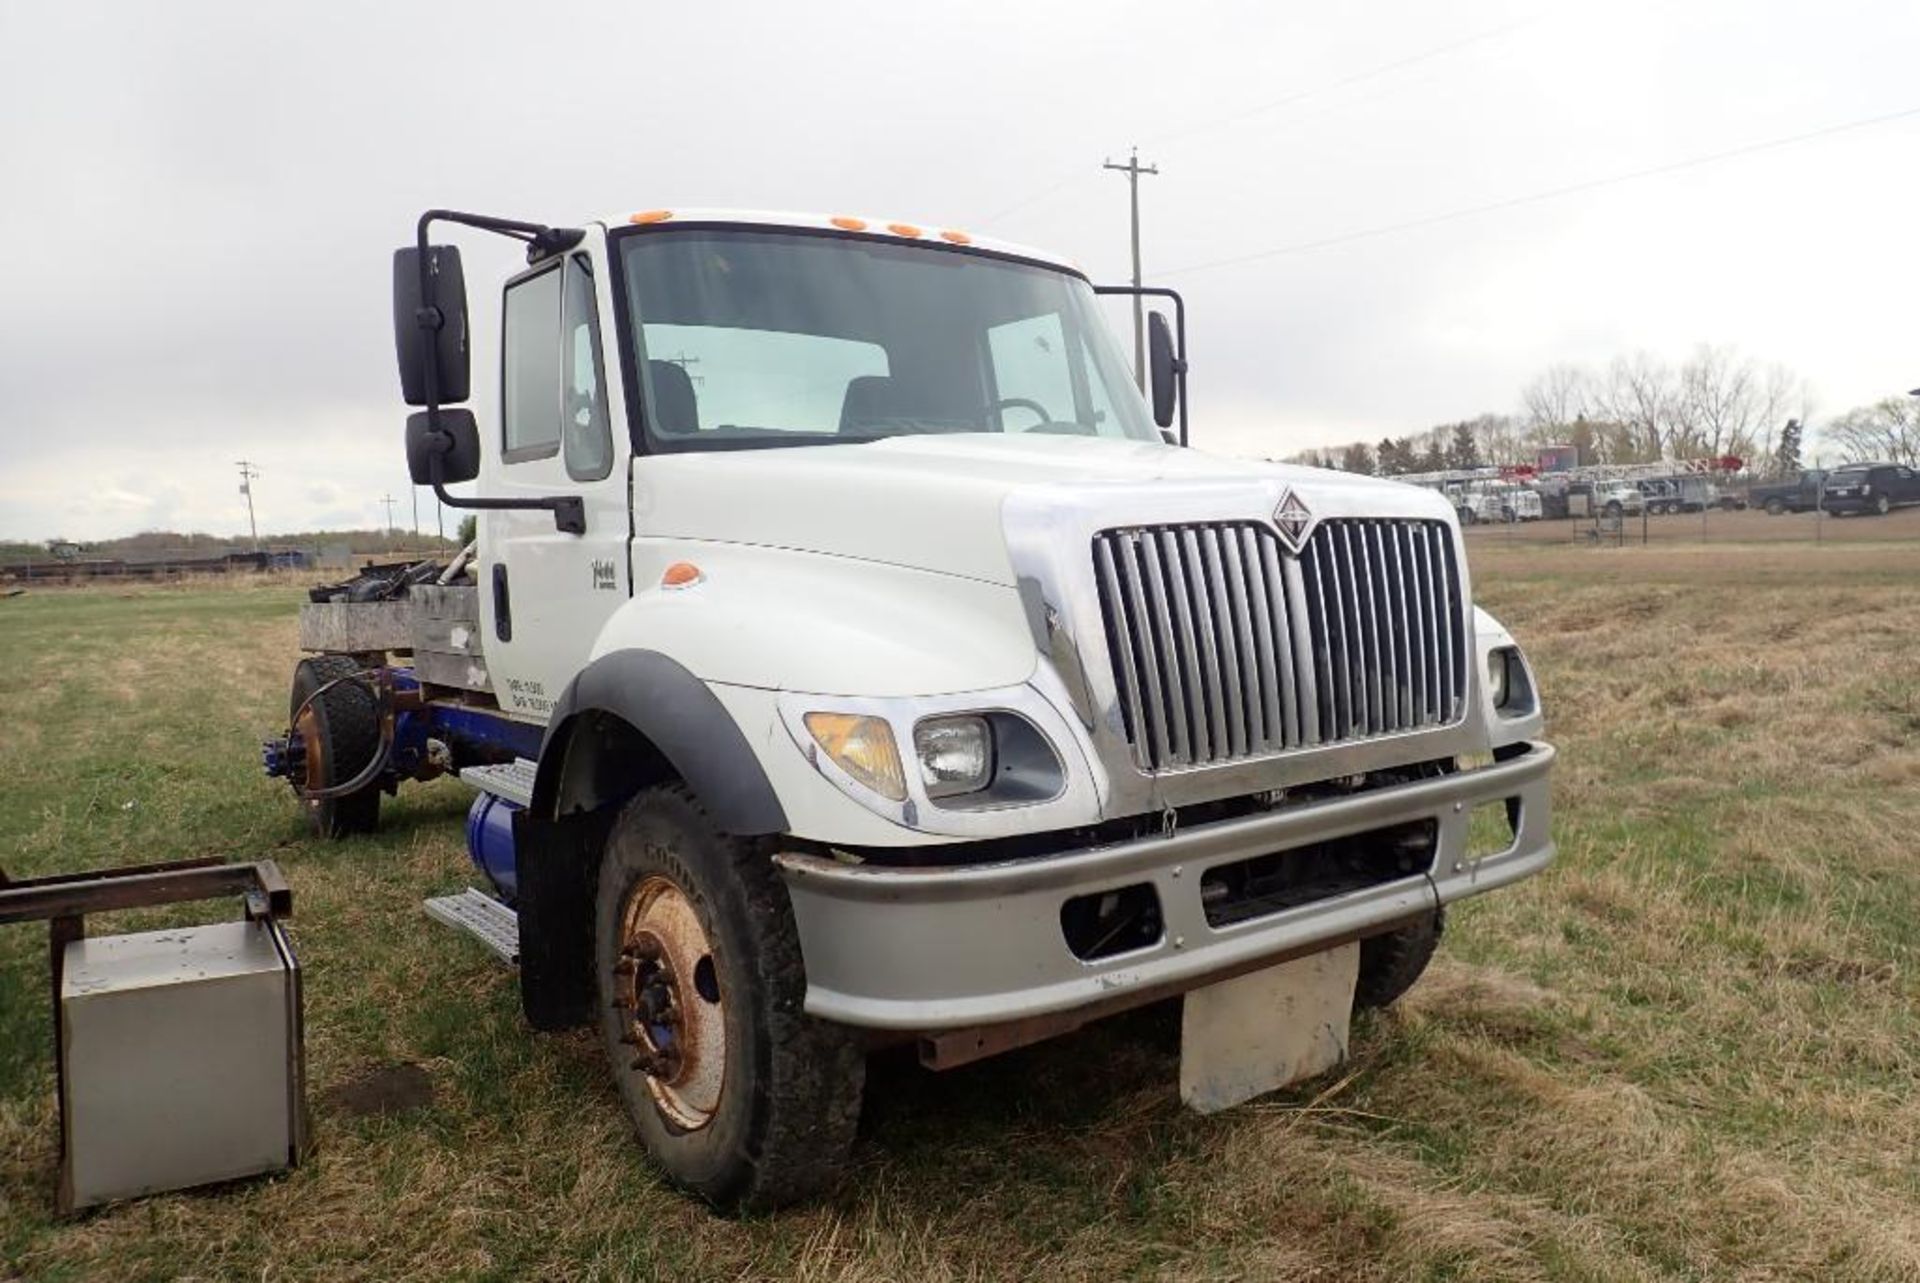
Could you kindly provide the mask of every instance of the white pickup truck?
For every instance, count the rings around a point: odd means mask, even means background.
[[[478,781],[473,852],[517,917],[522,1000],[536,1028],[596,1022],[639,1136],[670,1178],[724,1207],[778,1205],[830,1187],[848,1159],[870,1049],[902,1040],[939,1069],[1044,1038],[1130,1006],[1186,995],[1183,1092],[1210,1109],[1324,1068],[1343,1053],[1350,1008],[1392,1002],[1427,965],[1448,904],[1534,874],[1550,861],[1547,747],[1534,678],[1510,635],[1473,603],[1456,515],[1444,496],[1384,480],[1216,457],[1185,447],[1184,340],[1153,311],[1146,398],[1101,322],[1095,287],[1065,259],[952,231],[862,217],[657,210],[568,229],[434,210],[395,259],[396,327],[414,479],[483,514],[472,562],[387,602],[386,638],[357,632],[361,602],[316,603],[287,737],[267,753],[327,834],[370,827],[382,789],[451,768]],[[483,433],[470,410],[465,286],[457,250],[428,241],[436,220],[520,237],[530,263],[504,285],[498,418]],[[1511,826],[1504,842],[1469,846],[1476,808]]]

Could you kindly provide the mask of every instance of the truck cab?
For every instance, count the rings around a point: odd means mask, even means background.
[[[517,924],[521,997],[536,1028],[597,1024],[636,1132],[670,1178],[722,1206],[771,1206],[825,1190],[844,1167],[870,1050],[909,1041],[933,1069],[966,1063],[1150,1001],[1187,1003],[1182,1093],[1197,1108],[1220,1108],[1338,1061],[1352,1007],[1389,1003],[1414,982],[1437,946],[1446,905],[1537,873],[1552,857],[1539,687],[1514,638],[1474,604],[1457,515],[1444,495],[1379,479],[1213,456],[1187,447],[1184,328],[1177,296],[1153,290],[1146,371],[1130,371],[1102,322],[1096,288],[1066,259],[964,232],[867,217],[656,210],[567,229],[433,211],[395,263],[397,339],[414,479],[480,514],[477,547],[382,602],[406,617],[375,647],[345,601],[315,602],[343,631],[310,634],[289,735],[268,753],[324,827],[343,832],[375,823],[379,791],[445,769],[477,783],[472,853]],[[464,278],[455,249],[428,240],[434,220],[520,236],[530,263],[502,286],[499,418],[483,430],[469,409]],[[1476,844],[1474,824],[1491,814],[1501,840]]]

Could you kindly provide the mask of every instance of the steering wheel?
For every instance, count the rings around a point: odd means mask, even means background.
[[[1050,413],[1039,403],[1031,399],[1019,397],[1000,398],[990,404],[989,410],[996,413],[1006,408],[1017,408],[1026,410],[1038,416],[1041,426],[1054,422]],[[1004,430],[1004,417],[1002,421]]]

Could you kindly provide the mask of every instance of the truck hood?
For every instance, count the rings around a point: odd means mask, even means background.
[[[1111,505],[1118,525],[1142,495],[1178,485],[1210,519],[1266,518],[1289,487],[1316,513],[1348,512],[1452,520],[1452,508],[1440,495],[1413,486],[1352,474],[1230,458],[1158,443],[1054,435],[942,434],[894,438],[867,444],[688,453],[643,457],[634,466],[633,501],[636,531],[642,537],[757,545],[851,557],[1000,584],[1015,584],[1002,525],[1003,508],[1014,494],[1042,502],[1050,490],[1082,507]]]

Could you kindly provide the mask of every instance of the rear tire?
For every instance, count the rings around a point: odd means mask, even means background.
[[[306,786],[330,786],[353,779],[372,759],[381,746],[378,701],[367,683],[347,679],[364,667],[348,655],[325,655],[303,659],[296,667],[289,704],[289,719],[295,718],[314,691],[321,691],[293,731],[305,738],[309,762],[319,753],[318,769],[310,770]],[[371,783],[357,791],[340,797],[303,801],[310,830],[318,837],[333,840],[377,829],[380,794],[379,783]]]
[[[1887,495],[1883,494],[1875,497],[1873,511],[1876,516],[1887,516],[1891,509],[1891,501]]]
[[[1356,1009],[1384,1008],[1402,996],[1422,975],[1433,957],[1444,929],[1444,910],[1436,910],[1432,915],[1414,924],[1362,940],[1354,1003]]]
[[[1783,515],[1786,510],[1785,502],[1776,496],[1767,499],[1764,506],[1767,514],[1771,516]]]
[[[724,1210],[765,1210],[824,1194],[844,1177],[856,1130],[866,1069],[864,1041],[857,1031],[805,1015],[806,980],[795,922],[766,843],[726,836],[684,784],[646,789],[625,806],[610,834],[599,877],[595,930],[595,958],[603,1042],[625,1107],[646,1149],[670,1180]],[[639,1015],[663,1005],[674,1017],[650,1024]],[[665,963],[650,961],[657,940],[666,940]],[[654,915],[661,903],[674,905],[672,912]]]

